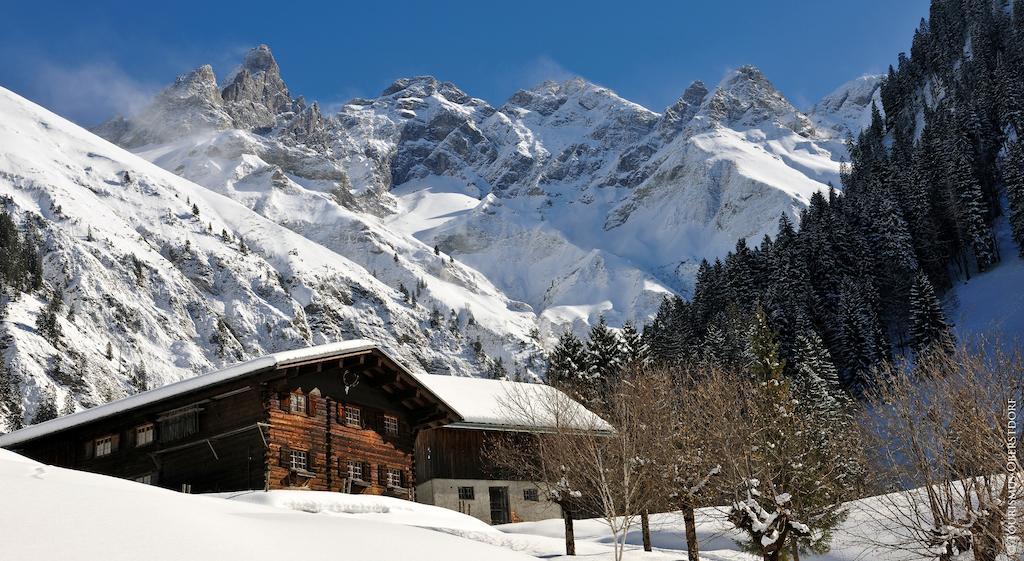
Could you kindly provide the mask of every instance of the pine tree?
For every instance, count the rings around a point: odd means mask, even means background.
[[[1009,208],[1008,219],[1020,256],[1024,258],[1024,141],[1018,140],[1010,143],[1004,163],[1003,180]]]
[[[621,340],[615,331],[608,326],[602,315],[598,322],[591,329],[586,347],[588,381],[589,387],[586,391],[582,392],[589,402],[596,405],[602,403],[609,387],[620,375],[625,363],[624,348]]]
[[[38,424],[58,417],[58,412],[55,395],[52,388],[48,387],[43,391],[30,424]]]
[[[940,303],[929,280],[923,273],[919,273],[915,278],[910,294],[910,330],[911,346],[917,355],[933,350],[950,351],[953,345],[953,336]]]
[[[64,401],[60,411],[59,415],[62,416],[70,415],[76,412],[76,406],[72,392],[67,392],[65,395]]]
[[[198,204],[193,203],[191,211],[193,216],[194,217],[198,218],[200,214],[200,211],[197,205]]]
[[[547,374],[548,383],[557,387],[570,389],[570,393],[578,394],[578,389],[585,379],[587,366],[587,357],[584,345],[571,331],[567,330],[560,335],[557,343],[549,359]]]
[[[129,379],[129,384],[136,394],[147,390],[149,385],[149,376],[144,364],[140,363],[134,368],[131,376]]]
[[[23,412],[20,385],[21,385],[21,379],[15,372],[10,369],[4,360],[0,359],[0,411],[6,411],[7,429],[11,431],[20,429],[23,424]]]
[[[40,335],[54,346],[58,346],[63,334],[58,318],[62,305],[62,300],[58,290],[48,301],[37,317],[36,322],[36,328]]]
[[[634,325],[631,321],[626,321],[623,326],[621,336],[624,360],[626,364],[638,366],[642,367],[647,365],[651,362],[648,344],[641,334],[637,331]]]

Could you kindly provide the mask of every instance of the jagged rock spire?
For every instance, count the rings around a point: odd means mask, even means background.
[[[241,67],[221,93],[223,99],[237,126],[253,129],[274,126],[277,115],[293,110],[293,103],[287,87],[281,77],[279,67],[268,46],[261,44],[247,53]]]

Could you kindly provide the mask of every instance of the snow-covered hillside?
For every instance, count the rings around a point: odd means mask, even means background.
[[[0,523],[4,537],[1,558],[8,560],[64,561],[85,560],[128,561],[177,561],[215,559],[223,561],[270,561],[296,557],[328,559],[344,558],[365,561],[411,559],[426,561],[524,561],[533,558],[511,550],[407,524],[393,523],[367,516],[325,516],[288,508],[256,505],[246,501],[183,494],[120,479],[43,465],[5,450],[0,450]],[[415,518],[424,526],[431,520],[442,528],[458,517],[483,524],[469,517],[431,507],[420,507]]]
[[[82,559],[178,561],[187,559],[258,560],[280,559],[300,551],[302,555],[329,558],[341,556],[362,561],[405,559],[449,561],[478,560],[574,559],[564,556],[564,527],[561,519],[492,527],[472,517],[453,511],[394,498],[308,491],[253,491],[212,495],[188,495],[120,479],[44,465],[5,450],[0,450],[0,527],[5,531],[2,559],[61,561]],[[823,554],[801,554],[803,559],[823,561],[853,561],[863,559],[901,560],[918,558],[899,526],[886,521],[891,500],[875,497],[848,503],[849,516],[834,533],[831,552]],[[624,560],[674,561],[686,557],[682,514],[673,512],[651,515],[652,553],[643,552],[640,527],[629,530]],[[696,512],[697,532],[702,558],[712,561],[753,561],[759,557],[743,551],[737,540],[742,537],[729,526],[721,509],[707,507]],[[598,561],[614,560],[609,529],[604,521],[593,519],[575,521],[577,555]],[[60,513],[60,528],[53,527],[54,513]]]
[[[688,294],[699,259],[723,255],[741,236],[754,240],[773,232],[780,213],[795,217],[813,192],[837,181],[846,130],[832,125],[859,122],[860,94],[818,105],[813,118],[795,109],[756,68],[744,67],[730,73],[712,90],[697,81],[668,109],[658,114],[582,79],[546,83],[518,92],[498,108],[432,77],[401,78],[373,99],[353,99],[332,116],[289,92],[268,47],[260,46],[247,55],[240,70],[219,86],[210,67],[202,67],[179,78],[142,113],[106,123],[96,132],[169,170],[239,202],[258,213],[346,256],[393,283],[400,278],[423,278],[430,284],[437,275],[423,249],[437,247],[468,284],[538,316],[542,339],[549,340],[567,324],[581,331],[603,313],[612,325],[649,319],[666,293]],[[400,257],[396,267],[384,266],[381,251]]]
[[[51,396],[68,410],[124,396],[131,374],[144,366],[154,387],[268,352],[341,339],[368,338],[381,343],[414,370],[469,375],[483,372],[499,358],[510,371],[539,363],[540,348],[530,334],[536,320],[527,307],[507,299],[484,278],[413,239],[397,237],[374,221],[363,222],[338,205],[318,207],[318,198],[289,183],[267,198],[306,215],[322,214],[333,230],[305,236],[247,208],[245,197],[229,198],[168,172],[11,93],[0,88],[0,203],[20,224],[31,220],[41,235],[45,284],[43,291],[15,295],[2,326],[6,366],[19,379],[25,418],[31,420],[39,403]],[[44,299],[61,298],[60,337],[45,339],[35,326]],[[13,410],[3,403],[0,418],[5,422]],[[260,207],[274,219],[269,200]]]

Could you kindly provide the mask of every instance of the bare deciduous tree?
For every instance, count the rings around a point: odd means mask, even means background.
[[[524,479],[534,481],[565,508],[598,516],[604,520],[612,534],[616,561],[621,560],[628,531],[642,513],[665,504],[665,488],[657,482],[663,481],[661,456],[664,451],[663,439],[670,435],[672,428],[672,386],[666,374],[643,368],[624,370],[620,378],[609,383],[608,393],[599,411],[603,420],[591,414],[562,392],[546,392],[541,400],[534,392],[512,392],[505,398],[506,414],[514,424],[537,428],[525,438],[521,435],[494,440],[486,453],[493,463]]]
[[[970,550],[977,561],[993,561],[1006,554],[1013,488],[1024,486],[1020,471],[1007,468],[1021,463],[1021,451],[1010,446],[1010,440],[1019,439],[1019,428],[1011,424],[1014,406],[1019,407],[1024,379],[1024,361],[1019,348],[1007,353],[999,344],[978,344],[973,352],[962,346],[953,353],[937,352],[919,357],[915,367],[893,366],[882,372],[880,385],[870,396],[871,405],[863,421],[871,449],[878,451],[873,459],[893,492],[873,503],[871,516],[887,524],[888,541],[878,545],[910,552],[925,558],[951,559]]]

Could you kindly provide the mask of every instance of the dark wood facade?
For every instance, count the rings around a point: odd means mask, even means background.
[[[485,442],[491,431],[442,427],[421,431],[416,438],[415,453],[418,459],[415,476],[417,482],[425,482],[435,478],[446,479],[470,479],[477,480],[496,479],[495,470],[487,462],[485,456]]]
[[[171,489],[199,492],[291,488],[395,495],[411,498],[415,483],[413,452],[417,431],[457,420],[459,416],[386,355],[374,347],[308,359],[283,360],[222,382],[183,392],[133,407],[129,397],[121,407],[108,403],[111,414],[51,431],[5,446],[34,459],[54,465],[143,481]]]

